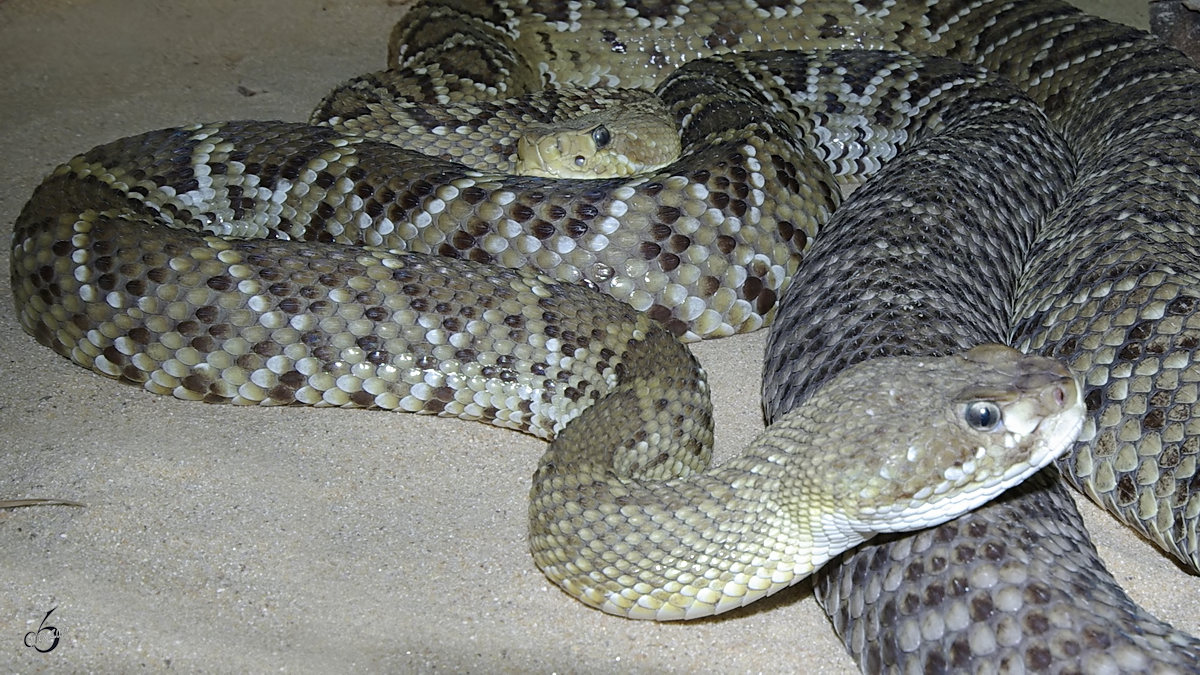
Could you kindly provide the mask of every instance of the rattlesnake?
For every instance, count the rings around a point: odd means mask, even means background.
[[[873,645],[881,643],[870,643],[869,640],[875,638],[874,630],[870,628],[864,629],[855,629],[852,624],[847,625],[850,616],[841,616],[836,620],[841,626],[845,630],[845,634],[855,650],[860,652],[865,650],[866,654],[864,663],[869,667],[874,668],[871,664],[878,665],[873,659],[887,659],[893,656],[894,647],[898,645],[901,651],[910,651],[908,649],[912,635],[904,631],[911,630],[901,625],[896,637],[890,638],[885,637],[882,643],[884,647],[877,647]],[[777,346],[781,343],[778,338],[773,338],[773,347],[771,357],[775,359],[774,364],[779,367],[770,369],[780,373],[797,372],[810,372],[816,374],[809,378],[809,382],[814,384],[825,377],[827,373],[831,372],[832,368],[823,368],[817,367],[809,371],[804,366],[798,365],[793,366],[792,363],[799,364],[805,363],[794,355],[787,351],[789,348],[785,346]],[[779,390],[783,390],[784,394],[777,391],[768,397],[768,406],[769,414],[774,416],[782,412],[781,408],[791,407],[789,400],[794,400],[797,396],[796,392],[806,388],[799,385],[789,385],[786,380],[782,375],[774,379],[774,389]],[[771,293],[764,293],[760,291],[758,294],[749,296],[757,302],[750,302],[754,310],[765,310],[762,314],[768,314],[773,307],[774,290],[781,290],[783,281],[787,276],[787,274],[775,274],[775,279],[771,282],[776,285],[765,284],[765,288]],[[932,346],[935,351],[944,351],[952,344],[959,343],[955,346],[969,346],[969,344],[979,341],[978,334],[971,333],[972,328],[968,327],[964,332],[957,325],[949,331],[954,337],[950,344],[942,343],[936,343]],[[881,346],[878,342],[872,343],[870,339],[865,339],[861,341],[850,341],[844,345],[849,347],[852,350],[860,350],[866,355],[882,353],[888,352],[892,348],[888,347],[886,341]],[[1183,71],[1179,65],[1168,59],[1160,62],[1156,61],[1149,65],[1160,67],[1167,70],[1178,71],[1169,73],[1173,77],[1179,77],[1186,82],[1188,77],[1193,77]],[[813,315],[821,326],[828,328],[827,333],[836,337],[841,337],[837,335],[837,329],[830,321],[831,314],[824,310],[819,311],[814,311]],[[674,313],[675,307],[671,307],[669,312],[664,316],[662,309],[658,309],[659,319],[665,319],[667,324],[673,328],[677,332],[687,332],[687,329],[679,325],[680,318]],[[975,648],[976,644],[972,643],[964,653],[962,645],[955,643],[953,639],[947,638],[949,645],[946,653],[964,658],[970,656],[970,649]],[[844,295],[848,295],[854,293],[848,290],[843,291],[849,284],[839,284],[837,290],[842,295],[838,295],[834,293],[828,293],[814,294],[819,299],[830,301],[840,301]],[[1027,662],[1031,659],[1030,663],[1037,664],[1040,653],[1038,645],[1030,643],[1022,645]],[[1037,91],[1035,87],[1035,98],[1048,98],[1053,100],[1051,102],[1057,105],[1065,105],[1059,99],[1065,98],[1061,91],[1053,91],[1054,85],[1048,85],[1052,91],[1050,95],[1044,96],[1037,96]],[[896,302],[895,297],[903,297],[904,290],[893,287],[886,290],[894,295],[883,299],[887,302],[892,302],[895,304],[916,304],[918,303],[910,303]],[[1063,13],[1066,17],[1065,10],[1061,9],[1056,6],[1043,4],[1038,6],[1038,11],[1044,11],[1050,13]],[[977,19],[979,13],[974,13],[967,16],[971,21],[961,20],[956,22],[952,22],[956,28],[977,21],[982,21],[982,19]],[[847,593],[862,594],[866,588],[868,593],[871,586],[870,581],[851,589],[847,589]],[[1142,323],[1137,324],[1139,332],[1147,332],[1147,339],[1152,338],[1155,328],[1153,325],[1143,327]],[[863,600],[859,597],[852,600],[847,611],[852,612],[856,612],[861,611],[861,607],[856,606]],[[980,529],[978,525],[974,525],[963,531],[970,533],[973,536],[986,536]],[[996,57],[1001,64],[1006,64],[1010,65],[1010,70],[1016,70],[1017,66],[1012,64],[1019,64],[1018,60],[1007,60],[1002,57]],[[851,360],[857,360],[857,357],[845,357],[839,358],[835,357],[831,357],[828,363],[845,363]],[[803,325],[806,321],[793,315],[790,317],[783,317],[792,323],[789,325]],[[1144,271],[1140,273],[1151,281],[1157,282],[1162,280],[1154,279],[1155,269],[1148,272]],[[904,342],[902,349],[913,349],[913,343],[912,336],[908,336]],[[743,328],[741,324],[730,328],[725,328],[726,325],[733,326],[733,324],[721,323],[721,331],[729,331]],[[1085,123],[1078,123],[1087,130],[1095,129],[1095,124],[1089,120]],[[1119,476],[1128,475],[1133,472],[1126,469],[1121,473],[1115,474],[1113,478],[1113,482],[1117,482]],[[1187,304],[1178,302],[1170,306],[1171,312],[1177,312],[1177,309],[1182,309],[1181,304]],[[1085,153],[1081,160],[1086,170],[1088,160],[1093,159]],[[1054,644],[1047,643],[1051,645],[1045,649],[1046,653],[1057,656],[1053,651]],[[715,37],[713,39],[719,38],[728,44],[730,37],[722,34]],[[879,314],[880,319],[885,322],[889,321],[889,317],[884,311]],[[1095,564],[1089,563],[1082,567],[1086,570],[1096,570]],[[1151,107],[1150,112],[1160,114],[1166,108],[1155,108]],[[1186,285],[1180,294],[1185,300],[1189,296]],[[1068,350],[1060,350],[1063,356],[1069,357],[1073,357],[1073,353]],[[1156,85],[1160,84],[1167,78],[1164,76],[1159,76],[1154,83]],[[944,3],[935,10],[934,15],[941,11],[946,7],[948,3]],[[824,232],[818,239],[818,245],[827,240]],[[1092,658],[1096,658],[1095,654],[1085,649],[1085,656]],[[665,306],[660,304],[655,304],[647,308],[652,310]],[[991,339],[1003,338],[1008,336],[1001,334],[996,336],[994,331]],[[933,651],[934,656],[927,657],[923,654],[920,658],[930,658],[936,660],[936,654],[941,652]],[[878,194],[886,188],[878,188],[875,193],[866,192],[867,195]],[[911,587],[901,587],[900,591],[911,593]],[[1144,641],[1148,639],[1144,636],[1139,636],[1131,639]],[[988,654],[984,652],[979,652],[979,658],[987,658]],[[809,353],[820,353],[820,349],[813,347]],[[839,225],[836,225],[831,228],[830,232],[837,232],[837,227],[843,227]],[[870,335],[870,327],[866,325],[864,334]],[[751,275],[747,277],[757,278],[766,278],[768,275],[757,276]],[[621,44],[628,48],[629,40],[624,40]],[[1037,622],[1030,622],[1030,626],[1037,629]],[[878,246],[877,242],[872,241],[878,249],[883,250],[885,247]],[[901,13],[898,10],[892,9],[893,16]],[[355,402],[352,397],[348,397],[347,403],[351,403]],[[844,263],[852,268],[858,263]],[[1051,105],[1051,114],[1054,118],[1054,105]],[[1153,649],[1156,645],[1151,641],[1148,646]],[[841,587],[834,585],[828,587],[836,590]],[[1147,63],[1141,63],[1138,67],[1148,67]],[[1150,298],[1150,303],[1156,302],[1160,299]],[[111,362],[118,362],[119,358],[108,359]],[[891,643],[887,642],[888,639],[894,639],[898,642]],[[1166,87],[1163,91],[1170,93],[1170,87]],[[782,361],[787,364],[786,367],[778,365]],[[1112,37],[1110,33],[1103,36],[1107,39]],[[17,274],[17,265],[14,265],[14,275]],[[943,37],[943,42],[953,42],[950,40]],[[974,322],[972,325],[978,328],[980,324]],[[877,291],[873,293],[876,297],[881,296]],[[1004,303],[1005,299],[1001,296],[1000,304]],[[1074,22],[1074,19],[1065,19],[1064,21]],[[988,616],[984,616],[981,620],[989,620]],[[1079,136],[1086,136],[1086,134],[1080,133],[1075,134]],[[190,389],[185,382],[184,390]],[[993,330],[1002,330],[1002,328],[993,327]],[[686,307],[686,303],[682,303],[678,306]],[[1014,537],[1011,541],[1015,542],[1019,538]],[[1118,400],[1114,394],[1111,400]],[[934,534],[929,536],[935,537],[934,542],[938,535]],[[1142,641],[1141,646],[1145,646],[1148,644]],[[610,48],[614,46],[610,40],[609,44]],[[1090,65],[1091,59],[1084,61]],[[676,320],[676,324],[672,325],[672,319]],[[885,602],[885,612],[889,611]],[[213,394],[219,394],[219,391],[212,391]],[[1194,518],[1193,516],[1192,525],[1194,532]],[[1168,313],[1168,316],[1175,316],[1176,314]],[[814,257],[813,260],[819,260],[822,258]],[[1184,271],[1188,269],[1185,264],[1183,267]],[[785,302],[785,308],[791,304]],[[661,256],[663,252],[659,251],[657,254]],[[997,28],[996,31],[1003,32],[1001,29]],[[521,422],[515,424],[515,426],[520,426]],[[1042,85],[1047,81],[1043,78]],[[1098,28],[1095,30],[1110,30]],[[919,304],[921,298],[916,298]],[[1030,639],[1036,641],[1036,636]],[[222,133],[225,129],[218,129]],[[838,31],[844,34],[845,30]],[[113,374],[122,374],[120,371]],[[819,335],[813,337],[820,339]],[[977,12],[981,12],[985,10],[977,10]],[[869,196],[861,199],[869,199]],[[1108,391],[1104,395],[1109,396]],[[979,629],[975,629],[977,635]],[[1001,629],[998,633],[1003,634]],[[1066,135],[1070,136],[1073,134],[1069,133]],[[1111,180],[1107,175],[1105,178]],[[777,333],[774,335],[781,335],[781,333]],[[1088,112],[1095,112],[1093,109]],[[804,332],[797,329],[795,329],[799,332]],[[997,620],[992,617],[990,620]],[[724,26],[729,24],[719,24]],[[831,237],[829,241],[834,241]],[[16,282],[13,287],[17,287]],[[1162,301],[1165,306],[1166,301]],[[858,320],[859,325],[863,325]],[[1074,357],[1077,361],[1079,357]],[[335,403],[339,401],[329,401]],[[1186,456],[1186,446],[1184,452]],[[1187,507],[1185,503],[1182,507]],[[862,565],[858,566],[861,570]],[[885,44],[880,46],[889,46]],[[1182,328],[1188,328],[1186,325]],[[1016,49],[1016,45],[1012,48]],[[1130,53],[1138,53],[1134,51]],[[683,250],[687,250],[686,246]],[[464,250],[472,250],[468,248]],[[964,342],[968,344],[960,344]],[[874,598],[866,598],[869,600]],[[1067,652],[1071,651],[1067,648]]]

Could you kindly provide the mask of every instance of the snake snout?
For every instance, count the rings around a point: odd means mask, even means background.
[[[1021,397],[1010,409],[1013,429],[1029,434],[1035,434],[1041,438],[1031,448],[1029,463],[1035,466],[1043,465],[1066,451],[1073,443],[1082,427],[1086,409],[1080,383],[1063,362],[1041,356],[1024,356],[1018,364],[1019,375],[1014,379],[1014,387]]]
[[[555,175],[551,170],[550,164],[552,160],[543,155],[543,137],[530,130],[518,138],[517,145],[515,172],[521,175],[544,177],[554,177]]]
[[[1066,450],[1073,442],[1082,426],[1085,409],[1081,385],[1064,362],[1047,357],[1024,354],[1007,346],[996,344],[984,344],[963,353],[964,360],[977,369],[979,379],[961,391],[957,397],[960,405],[976,406],[983,402],[999,407],[997,413],[1003,421],[995,426],[995,430],[1009,435],[1003,445],[1020,454],[1019,463],[1039,468]],[[976,421],[975,430],[983,430]]]
[[[1019,375],[1014,383],[1019,391],[1035,395],[1040,404],[1042,415],[1053,415],[1077,405],[1082,406],[1082,388],[1065,363],[1058,360],[1039,356],[1024,356],[1018,365]]]

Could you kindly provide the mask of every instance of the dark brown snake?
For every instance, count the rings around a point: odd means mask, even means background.
[[[678,56],[746,49],[748,35],[763,38],[753,48],[858,47],[920,51],[984,66],[1023,87],[1070,149],[1032,123],[1037,113],[986,77],[968,105],[936,87],[976,76],[932,70],[895,91],[932,93],[934,123],[919,117],[902,153],[824,222],[840,198],[823,178],[809,185],[795,172],[806,152],[780,129],[807,131],[791,109],[754,112],[754,87],[723,99],[724,114],[684,121],[686,178],[603,185],[529,197],[542,184],[519,178],[480,178],[443,163],[394,175],[372,173],[371,157],[389,152],[300,125],[232,124],[150,134],[96,149],[48,178],[14,228],[13,285],[25,327],[42,341],[97,371],[195,399],[375,406],[452,413],[550,435],[580,413],[574,403],[606,394],[602,374],[638,359],[583,331],[596,318],[568,316],[550,280],[474,272],[470,264],[398,261],[384,253],[343,253],[317,243],[301,250],[275,242],[210,243],[186,232],[144,237],[107,224],[155,220],[140,204],[227,235],[248,236],[243,220],[277,236],[397,246],[408,224],[449,223],[438,237],[419,236],[408,247],[494,264],[512,252],[561,281],[580,281],[628,300],[679,335],[719,335],[753,328],[774,315],[763,394],[768,421],[777,421],[850,365],[887,355],[938,356],[992,341],[1067,360],[1084,381],[1088,415],[1081,443],[1057,463],[1064,476],[1193,569],[1197,566],[1196,414],[1200,325],[1197,265],[1198,75],[1183,57],[1135,30],[1101,21],[1055,2],[937,3],[932,7],[760,2],[754,11],[708,2],[677,14],[675,2],[608,10],[612,21],[554,4],[525,22],[513,46],[584,84],[654,85]],[[865,672],[1186,672],[1198,670],[1200,644],[1139,610],[1103,568],[1061,483],[1046,472],[989,505],[931,530],[869,542],[818,574],[817,594]],[[527,384],[512,362],[512,331],[538,333],[547,325],[555,332],[533,348],[574,355],[600,378],[571,375],[572,364],[534,375],[559,383],[545,405],[501,406],[507,390],[457,397],[484,370]],[[769,57],[689,65],[659,89],[681,119],[702,96],[696,84],[759,63],[793,92],[803,88],[806,61]],[[488,4],[472,20],[448,21],[434,5],[421,5],[393,37],[431,64],[442,58],[435,46],[509,20]],[[408,95],[447,94],[430,70],[371,75],[329,97],[320,112],[362,113],[361,97],[384,86]],[[499,313],[496,356],[482,360],[443,319],[477,305]],[[525,64],[461,60],[453,62],[489,85],[499,63],[510,72],[506,96],[541,87],[542,78]],[[615,219],[638,224],[621,249],[634,263],[617,263],[595,239]],[[712,205],[770,224],[769,236],[721,231],[729,216],[708,216]],[[520,282],[553,318],[508,309],[505,287]],[[399,340],[411,347],[425,343],[390,379],[377,368]],[[634,326],[617,343],[655,333],[647,320],[612,312],[600,325]],[[633,438],[629,473],[655,477],[671,468],[639,453]],[[534,489],[536,499],[560,500],[559,476],[543,468]],[[216,176],[256,174],[269,177],[227,191]],[[770,181],[808,198],[761,199]],[[306,186],[295,202],[278,198],[281,180]],[[362,333],[365,323],[395,320],[395,334]],[[1000,110],[986,128],[964,116],[981,108]],[[728,248],[734,264],[716,263],[700,251]],[[386,300],[389,283],[408,299],[402,308]],[[669,377],[695,379],[686,358]],[[149,317],[120,318],[131,302]],[[441,326],[419,323],[430,304]],[[728,150],[755,147],[754,163]],[[73,256],[91,265],[84,273],[66,265]],[[217,185],[218,207],[199,198]],[[499,244],[506,220],[520,225]],[[868,86],[850,75],[852,94]],[[403,328],[410,313],[421,335]]]

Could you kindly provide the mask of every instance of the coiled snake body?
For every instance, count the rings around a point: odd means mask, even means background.
[[[532,265],[554,278],[609,290],[682,336],[697,337],[752,329],[775,317],[764,389],[768,418],[781,417],[851,363],[898,353],[926,357],[1003,341],[1069,360],[1084,378],[1089,410],[1083,441],[1059,464],[1067,476],[1187,563],[1196,566],[1195,432],[1196,256],[1196,74],[1181,58],[1134,31],[1100,22],[1056,3],[938,4],[931,8],[762,3],[749,13],[713,3],[626,7],[609,19],[553,5],[540,16],[513,16],[485,3],[470,18],[451,22],[435,3],[414,8],[407,26],[444,26],[447,32],[397,30],[394,57],[438,62],[437,44],[478,43],[494,33],[516,50],[539,49],[550,73],[578,73],[580,85],[652,86],[631,74],[689,55],[741,49],[745,36],[760,36],[767,47],[864,47],[929,51],[985,66],[1021,84],[1072,148],[1073,157],[1035,124],[1037,112],[980,73],[936,65],[875,99],[913,104],[905,143],[913,148],[850,198],[856,208],[831,213],[840,200],[828,165],[871,165],[875,158],[817,142],[818,160],[791,133],[809,131],[796,109],[817,117],[846,114],[841,107],[782,103],[779,90],[802,91],[810,76],[843,73],[843,63],[768,56],[688,67],[659,88],[683,122],[683,164],[651,177],[574,184],[552,193],[538,179],[496,176],[438,159],[385,174],[391,149],[304,125],[233,123],[154,133],[96,149],[64,166],[40,188],[14,229],[13,285],[24,324],[38,339],[98,371],[191,399],[367,406],[447,412],[559,437],[535,485],[535,505],[575,489],[584,505],[597,498],[589,483],[564,488],[554,470],[581,413],[582,404],[608,393],[647,343],[667,340],[651,323],[606,304],[574,304],[573,291],[531,274],[480,272],[470,264],[409,261],[383,252],[343,251],[321,240],[399,246],[505,265]],[[1141,613],[1102,568],[1059,484],[1042,478],[982,510],[917,535],[868,546],[820,576],[818,592],[851,651],[866,671],[1001,669],[1105,671],[1196,668],[1198,643]],[[344,121],[372,113],[362,97],[379,89],[453,99],[469,77],[508,96],[541,86],[537,67],[491,60],[490,53],[453,79],[430,65],[406,92],[403,64],[335,92],[321,108]],[[319,240],[305,247],[270,240],[226,242],[185,232],[148,236],[112,223],[157,222],[161,213],[217,234]],[[685,397],[629,413],[696,420],[677,444],[687,449],[707,434],[705,413]],[[645,437],[632,437],[624,472],[655,479],[699,467],[638,454]],[[599,501],[594,509],[553,502],[540,510],[595,528],[617,516]],[[699,508],[679,536],[708,557],[714,514]],[[730,77],[769,73],[713,102],[699,84],[726,69]],[[905,72],[878,55],[866,80],[845,79],[851,95],[872,99],[878,72]],[[687,358],[661,370],[660,391],[697,375]],[[964,114],[997,110],[990,126],[974,126]],[[460,341],[464,333],[493,341],[487,353]],[[977,79],[981,98],[958,100],[957,90]],[[1019,169],[988,169],[1002,157]],[[616,561],[611,578],[633,573]],[[619,326],[610,336],[586,327]]]

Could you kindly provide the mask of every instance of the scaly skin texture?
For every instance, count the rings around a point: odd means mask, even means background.
[[[881,532],[905,531],[944,521],[995,496],[1049,461],[1074,439],[1084,411],[1076,382],[1063,364],[998,345],[985,345],[953,357],[878,359],[850,368],[763,432],[744,456],[698,475],[661,482],[630,480],[656,470],[666,444],[637,434],[688,429],[686,411],[677,399],[678,384],[667,364],[651,367],[569,425],[552,444],[533,480],[531,546],[536,561],[551,579],[588,604],[618,615],[662,620],[695,618],[736,608],[794,584],[842,550]],[[973,406],[992,406],[995,417],[979,427],[968,423]],[[645,423],[633,437],[613,420],[633,418]],[[850,418],[853,426],[831,422]],[[624,454],[638,457],[631,467]]]
[[[797,16],[712,0],[676,16],[674,3],[645,8],[644,23],[546,4],[545,17],[503,14],[490,2],[462,21],[420,22],[444,10],[422,3],[396,31],[392,62],[440,59],[435,47],[457,32],[496,34],[533,58],[455,62],[490,93],[516,96],[543,86],[536,63],[562,63],[556,82],[578,76],[580,84],[682,87],[724,67],[710,62],[665,84],[657,68],[687,56],[747,48],[749,35],[767,46],[861,46],[929,51],[988,66],[1023,86],[1072,149],[1064,154],[1011,94],[990,93],[1004,129],[947,123],[951,136],[914,149],[826,226],[827,213],[840,201],[827,177],[810,184],[800,177],[837,154],[822,150],[812,163],[787,135],[808,129],[787,111],[752,112],[763,93],[726,90],[722,104],[744,132],[714,130],[684,102],[673,108],[685,125],[685,167],[634,185],[605,185],[582,211],[555,195],[530,201],[513,185],[484,183],[505,203],[481,211],[455,205],[425,177],[445,173],[470,203],[476,178],[442,164],[375,195],[380,182],[359,173],[358,146],[384,157],[387,152],[312,132],[321,142],[294,164],[251,161],[268,178],[225,198],[219,178],[247,167],[240,139],[292,135],[296,128],[258,129],[243,137],[238,124],[138,140],[167,149],[163,170],[144,171],[136,160],[157,154],[106,147],[62,170],[36,198],[70,206],[23,230],[97,222],[71,212],[98,191],[124,192],[154,212],[108,194],[102,219],[154,219],[160,210],[236,236],[281,225],[292,237],[375,243],[424,219],[465,222],[467,228],[414,238],[412,248],[505,264],[528,264],[621,296],[688,338],[753,329],[784,308],[768,354],[767,410],[779,418],[851,363],[887,354],[942,354],[985,341],[1004,340],[1067,358],[1084,376],[1090,412],[1082,444],[1062,463],[1067,473],[1194,567],[1196,557],[1193,418],[1195,269],[1196,74],[1185,61],[1138,32],[1091,19],[1055,2],[902,4],[796,3]],[[1140,612],[1102,568],[1058,484],[1041,481],[997,505],[919,536],[869,545],[819,580],[818,591],[863,670],[1183,671],[1196,668],[1197,643]],[[211,335],[182,319],[183,331],[168,331],[171,377],[162,387],[184,396],[227,398],[247,392],[268,402],[305,399],[314,383],[330,383],[328,404],[370,405],[362,372],[393,353],[355,332],[364,316],[325,316],[311,323],[342,337],[327,343],[270,315],[271,334],[219,366],[198,358]],[[111,374],[145,379],[138,338],[91,328],[93,319],[73,309],[60,317],[40,306],[30,332]],[[69,258],[57,239],[45,248],[29,247],[29,266],[12,265],[19,304],[75,302],[69,276],[37,256]],[[621,220],[643,234],[628,238],[633,263],[571,257],[565,236],[590,236],[618,201]],[[146,290],[121,275],[180,269],[139,260],[114,261],[99,249],[94,311]],[[765,225],[766,249],[727,233],[688,208],[710,204]],[[295,307],[328,282],[357,277],[320,262],[309,283],[279,284],[280,307]],[[421,373],[421,404],[451,405],[461,373]],[[410,92],[449,99],[476,88],[461,78],[440,83],[436,65],[411,82]],[[282,352],[297,341],[314,340],[331,357],[329,373],[288,370],[302,361]],[[197,273],[186,264],[178,302],[248,284],[239,267],[207,290],[194,290]],[[818,200],[814,218],[795,201],[759,201],[758,191],[778,182]],[[715,272],[694,260],[712,245],[755,254]],[[493,226],[506,218],[519,226],[505,234],[525,247],[501,247]],[[939,121],[944,111],[921,109],[912,138],[925,141],[925,121]],[[573,402],[592,394],[569,377],[558,389]],[[206,372],[231,368],[231,380],[197,378],[176,363]],[[220,260],[225,243],[189,248]],[[779,298],[793,272],[807,282]],[[423,326],[436,342],[450,327]],[[271,313],[274,285],[258,296]],[[405,81],[403,67],[376,80]],[[412,202],[438,203],[425,218]],[[860,96],[871,85],[855,79],[849,89]],[[919,171],[919,181],[900,177],[904,166]],[[815,236],[817,242],[800,268],[800,255]],[[485,398],[479,409],[486,419],[495,399]],[[951,97],[945,110],[972,107]],[[714,132],[719,145],[697,149]],[[507,360],[483,366],[506,373]],[[724,298],[701,307],[691,298]],[[903,93],[923,85],[901,79]],[[337,286],[338,303],[354,294]],[[1014,168],[987,168],[1004,159]]]
[[[63,166],[38,191],[16,226],[17,301],[26,327],[43,343],[93,370],[181,398],[241,404],[299,404],[408,410],[483,420],[555,439],[535,481],[531,506],[533,556],[550,578],[587,603],[633,618],[693,618],[731,609],[796,583],[838,552],[878,532],[915,529],[961,514],[1057,457],[1079,430],[1082,402],[1071,374],[1058,363],[996,345],[941,359],[875,361],[853,370],[768,430],[743,459],[706,472],[711,448],[711,415],[703,376],[691,355],[661,324],[610,297],[532,273],[448,258],[326,243],[224,238],[169,227],[163,215],[203,205],[182,186],[221,186],[234,218],[207,210],[198,217],[241,232],[295,217],[291,198],[312,198],[312,186],[261,204],[241,197],[248,188],[304,179],[288,152],[344,177],[325,180],[310,168],[316,189],[345,182],[343,198],[373,196],[399,150],[387,145],[337,136],[324,129],[277,123],[234,123],[152,133],[104,146]],[[977,111],[990,123],[1038,127],[1036,110],[1014,92],[959,65],[934,60],[929,78],[956,86],[934,106],[945,129],[933,138],[955,143]],[[733,58],[731,80],[773,71],[772,83],[793,81],[813,63],[806,58],[770,53],[759,62]],[[903,71],[917,63],[871,53],[862,62]],[[973,405],[988,405],[986,422],[974,428],[967,422]],[[693,97],[689,70],[678,80],[682,98]],[[848,429],[837,420],[841,414],[868,420]],[[1051,166],[1066,155],[1045,140]]]

